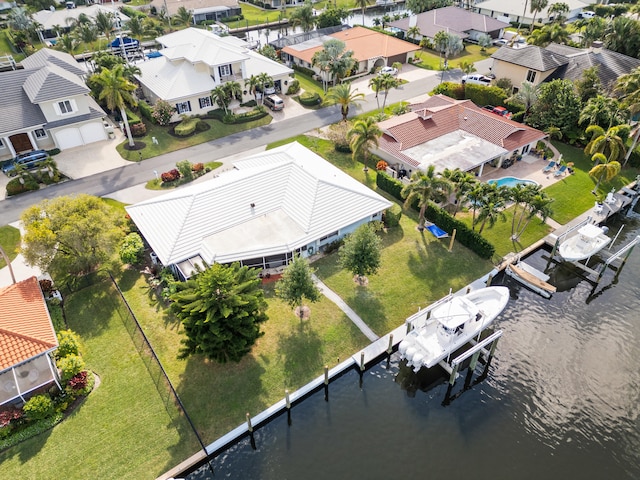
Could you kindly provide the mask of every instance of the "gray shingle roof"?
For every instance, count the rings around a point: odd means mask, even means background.
[[[567,65],[560,68],[547,78],[551,80],[560,78],[575,81],[582,77],[584,70],[594,66],[598,66],[598,76],[602,85],[605,89],[610,91],[617,79],[621,76],[629,73],[640,66],[640,60],[635,58],[605,49],[601,49],[597,51],[583,50],[573,49],[579,52],[571,56]],[[552,44],[547,47],[547,49],[558,50],[560,46]]]
[[[42,48],[19,63],[26,69],[35,69],[51,65],[55,65],[76,75],[81,76],[86,75],[87,73],[74,58],[74,57],[67,53],[47,48]]]
[[[432,10],[418,14],[416,20],[416,24],[419,28],[422,35],[433,38],[438,31],[447,31],[456,34],[462,38],[466,38],[469,34],[465,33],[473,30],[486,33],[495,32],[505,28],[510,24],[498,20],[488,16],[468,11],[454,6],[451,6]],[[410,25],[410,19],[408,17],[390,23],[389,25],[407,31]]]
[[[552,52],[537,46],[529,45],[519,48],[514,48],[507,46],[502,47],[492,55],[492,58],[524,67],[533,70],[544,72],[560,67],[569,63],[569,59],[563,55]]]
[[[16,71],[5,72],[0,75],[0,112],[2,112],[2,120],[0,123],[0,133],[3,134],[31,127],[39,127],[45,124],[46,120],[39,106],[30,102],[22,86],[29,76],[33,74],[34,70],[14,70]]]
[[[55,65],[51,65],[34,71],[25,81],[23,87],[28,97],[32,103],[39,103],[84,94],[89,92],[89,88],[81,81],[79,77]]]

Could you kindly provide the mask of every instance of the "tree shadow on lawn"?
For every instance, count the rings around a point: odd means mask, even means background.
[[[34,457],[39,454],[42,449],[46,444],[53,430],[53,427],[29,439],[19,443],[5,451],[0,453],[0,465],[7,459],[17,456],[21,463],[26,463]]]
[[[299,385],[304,382],[300,379],[307,379],[309,371],[317,371],[320,376],[323,366],[323,353],[324,347],[321,339],[310,323],[313,319],[313,312],[310,320],[297,321],[297,324],[289,334],[281,337],[278,342],[278,348],[280,357],[284,359],[284,374],[287,385]]]
[[[73,293],[67,296],[64,301],[64,312],[69,328],[81,336],[89,338],[101,335],[103,331],[108,330],[108,321],[120,307],[124,307],[114,286],[110,280],[106,280]]]
[[[251,353],[237,363],[232,362],[221,364],[207,359],[201,355],[193,355],[186,360],[187,364],[178,382],[174,386],[183,404],[205,444],[208,444],[242,423],[245,419],[245,412],[257,413],[269,406],[262,400],[266,392],[261,380],[265,370]]]
[[[367,325],[378,335],[383,335],[387,333],[387,326],[388,322],[387,317],[386,310],[382,302],[378,298],[376,292],[370,287],[356,286],[353,294],[346,300],[347,304],[353,308]]]
[[[383,247],[387,247],[403,240],[405,236],[405,233],[401,225],[397,225],[399,226],[389,228],[386,232],[381,235],[381,238],[383,243]]]

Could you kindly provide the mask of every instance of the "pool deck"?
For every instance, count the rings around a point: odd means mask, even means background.
[[[510,167],[505,169],[492,167],[485,165],[483,174],[479,179],[485,182],[489,180],[496,180],[505,177],[515,177],[521,179],[526,179],[535,181],[544,188],[561,180],[569,174],[565,173],[560,176],[554,176],[556,168],[546,173],[542,171],[548,164],[550,160],[545,160],[541,157],[537,157],[530,155],[525,155],[521,161],[518,161]]]

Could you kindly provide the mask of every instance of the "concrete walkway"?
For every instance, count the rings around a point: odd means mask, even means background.
[[[320,292],[339,307],[360,330],[371,342],[378,340],[380,337],[376,335],[364,321],[358,316],[356,312],[347,305],[342,298],[330,289],[315,275],[312,276]]]

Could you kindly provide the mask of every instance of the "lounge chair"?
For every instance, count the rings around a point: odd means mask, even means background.
[[[558,177],[563,175],[567,169],[567,165],[563,165],[554,173],[554,177]]]
[[[554,161],[550,161],[548,165],[545,168],[544,166],[543,172],[546,173],[550,171],[556,167],[556,162]]]

